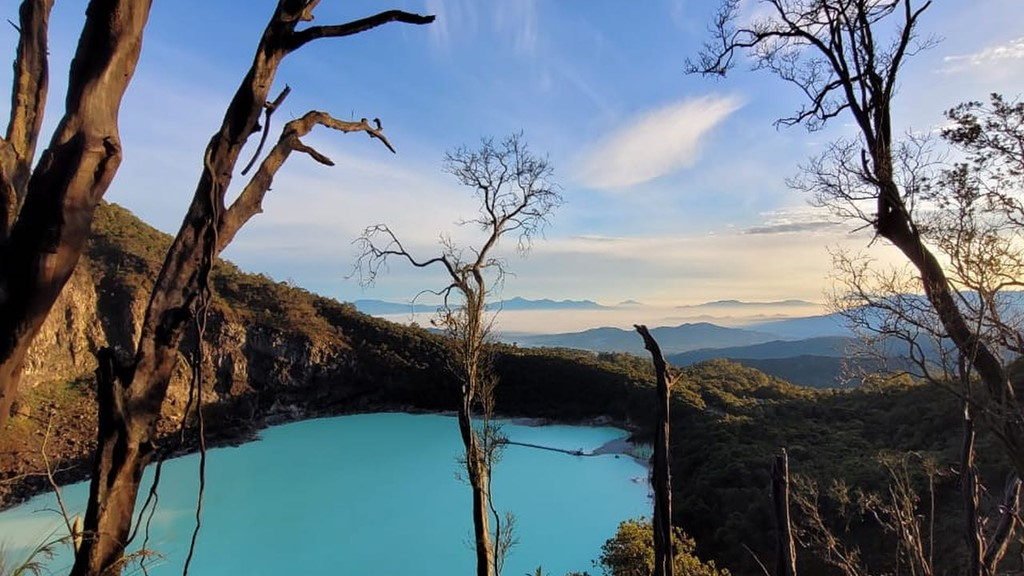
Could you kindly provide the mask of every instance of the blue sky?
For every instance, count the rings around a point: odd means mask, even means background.
[[[796,298],[819,301],[830,285],[828,246],[868,247],[869,235],[852,235],[807,205],[805,197],[786,188],[785,180],[824,143],[851,130],[844,117],[824,131],[809,134],[802,128],[776,129],[771,122],[795,110],[799,95],[775,78],[742,65],[726,80],[683,75],[684,58],[696,54],[717,1],[685,0],[559,2],[450,0],[380,2],[324,0],[316,11],[317,23],[345,22],[390,7],[438,15],[429,26],[388,25],[353,38],[322,40],[290,56],[281,68],[274,93],[289,84],[293,92],[275,118],[277,130],[287,119],[317,108],[341,118],[380,117],[398,155],[362,136],[319,132],[306,140],[338,163],[330,169],[297,155],[282,169],[264,207],[224,255],[244,268],[345,300],[372,298],[407,301],[422,289],[443,286],[443,276],[395,264],[374,288],[364,289],[348,277],[356,254],[351,242],[367,224],[388,223],[418,255],[436,254],[439,233],[472,245],[475,230],[459,229],[454,223],[476,211],[469,194],[440,170],[445,150],[522,130],[535,153],[549,155],[566,200],[526,260],[507,245],[510,269],[502,297],[591,299],[610,304],[629,299],[668,306],[720,299],[769,300]],[[126,158],[108,196],[164,231],[175,232],[194,189],[204,148],[245,70],[274,3],[270,0],[156,0],[141,61],[120,116]],[[898,130],[930,130],[942,123],[942,111],[966,99],[983,99],[994,90],[1014,97],[1024,92],[1024,3],[1019,0],[937,0],[922,21],[922,31],[945,38],[938,46],[910,60],[904,71],[895,111]],[[47,127],[59,117],[68,61],[83,20],[84,2],[67,1],[54,8],[51,48],[52,87]],[[12,60],[16,33],[8,26],[0,35],[0,59]],[[882,261],[892,256],[882,245],[870,249]],[[16,19],[16,2],[7,2],[4,17]],[[0,67],[0,80],[9,85],[10,67]],[[752,0],[743,5],[747,14],[759,9]]]

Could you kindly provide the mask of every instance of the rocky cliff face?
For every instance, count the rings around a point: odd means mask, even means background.
[[[329,334],[319,338],[270,326],[227,319],[235,315],[228,305],[222,303],[211,315],[207,328],[203,375],[206,383],[205,402],[223,402],[251,395],[265,395],[275,398],[288,392],[333,383],[349,375],[354,367],[350,348],[339,339]],[[141,290],[116,290],[98,296],[97,290],[103,290],[103,274],[92,274],[89,262],[85,262],[74,274],[48,317],[30,350],[22,380],[22,390],[56,385],[79,379],[90,379],[96,365],[95,352],[104,346],[113,345],[127,351],[132,349],[143,319],[147,295]],[[178,419],[186,403],[192,374],[190,360],[195,354],[195,338],[191,336],[186,339],[169,393],[166,416]]]
[[[63,291],[30,348],[22,378],[22,388],[30,388],[50,382],[71,380],[89,374],[95,367],[95,351],[106,344],[106,339],[98,318],[96,290],[87,264],[78,267]]]

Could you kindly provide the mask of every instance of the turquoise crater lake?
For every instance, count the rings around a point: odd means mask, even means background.
[[[314,574],[389,575],[410,574],[472,574],[475,566],[471,549],[470,491],[458,477],[457,457],[461,448],[455,419],[447,416],[380,413],[303,421],[263,430],[260,442],[209,451],[202,530],[190,573],[195,576]],[[521,575],[541,565],[553,575],[586,570],[596,574],[591,562],[622,519],[650,513],[646,468],[631,457],[611,455],[584,457],[520,446],[508,446],[495,472],[493,487],[498,508],[516,513],[519,544],[512,549],[504,574]],[[152,522],[149,547],[166,557],[149,570],[153,576],[180,574],[194,522],[198,456],[192,455],[164,463],[159,508]],[[13,554],[63,527],[52,493],[0,514],[0,540]],[[505,425],[505,432],[512,441],[587,452],[626,435],[622,430],[606,427]],[[83,511],[89,485],[82,483],[64,488],[64,497],[72,514]],[[54,574],[66,573],[71,561],[69,552],[50,564]]]

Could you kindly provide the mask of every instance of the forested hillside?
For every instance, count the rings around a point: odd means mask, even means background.
[[[749,549],[765,560],[773,557],[773,528],[768,488],[771,457],[782,447],[788,448],[792,472],[815,480],[825,489],[837,480],[863,490],[886,491],[887,477],[877,457],[886,452],[917,452],[935,469],[935,559],[949,558],[949,574],[961,545],[957,466],[961,439],[958,401],[949,393],[905,379],[873,382],[857,389],[818,391],[796,386],[732,362],[715,360],[683,368],[673,391],[672,447],[676,522],[696,539],[700,555],[742,574],[756,570]],[[282,420],[366,410],[451,410],[459,395],[448,374],[442,340],[424,330],[397,325],[361,314],[352,307],[261,276],[244,273],[224,261],[215,269],[216,307],[207,337],[213,346],[203,370],[212,385],[205,397],[209,437],[222,442],[243,441],[261,426]],[[4,505],[46,485],[40,455],[44,439],[59,480],[82,478],[93,442],[95,414],[92,352],[102,345],[129,342],[138,326],[147,291],[169,239],[116,205],[101,206],[87,259],[34,349],[21,407],[3,437]],[[577,422],[603,418],[631,429],[641,440],[649,437],[654,415],[653,375],[648,360],[631,355],[497,346],[496,366],[502,381],[497,400],[499,413]],[[888,566],[893,539],[864,512],[840,521],[836,503],[822,496],[824,515],[849,534],[875,566]],[[982,474],[996,494],[1007,468],[988,437],[978,441]],[[187,356],[194,345],[187,342],[166,414],[177,416],[187,398]],[[802,550],[801,561],[819,573],[818,552]],[[923,467],[913,470],[917,488],[925,489]],[[51,417],[61,436],[51,438],[45,433]],[[175,439],[166,437],[166,448],[175,449]]]

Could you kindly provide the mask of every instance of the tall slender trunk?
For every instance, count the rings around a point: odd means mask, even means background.
[[[473,427],[471,415],[471,403],[464,400],[460,406],[458,421],[461,435],[465,449],[467,474],[472,493],[472,508],[477,576],[494,576],[494,550],[490,535],[489,508],[489,477],[479,436]]]
[[[461,400],[458,417],[460,433],[464,446],[467,478],[471,487],[473,524],[477,576],[494,576],[495,551],[490,532],[490,471],[482,440],[472,421],[473,407],[481,395],[489,392],[482,389],[482,380],[486,368],[483,364],[483,347],[486,336],[485,323],[485,311],[486,283],[481,273],[477,271],[472,276],[472,282],[464,281],[459,288],[465,299],[465,326],[452,335],[456,343],[456,360],[460,365],[462,387]]]
[[[667,364],[658,344],[645,325],[635,325],[636,329],[645,342],[645,348],[650,351],[656,372],[657,412],[656,434],[653,457],[653,473],[652,484],[655,495],[653,519],[653,534],[655,559],[654,576],[672,576],[674,571],[673,560],[672,529],[671,475],[669,462],[670,450],[670,393],[671,383]]]
[[[775,576],[796,576],[796,552],[792,529],[792,524],[790,512],[788,455],[784,449],[775,458],[772,469],[772,488],[773,510],[776,522],[776,547],[777,551]]]
[[[967,559],[966,576],[985,576],[984,562],[985,550],[984,534],[980,516],[980,491],[974,459],[975,455],[975,431],[970,412],[970,402],[965,400],[963,411],[963,423],[964,427],[960,469],[960,490],[962,494],[964,510],[965,530],[965,537],[967,545]]]

